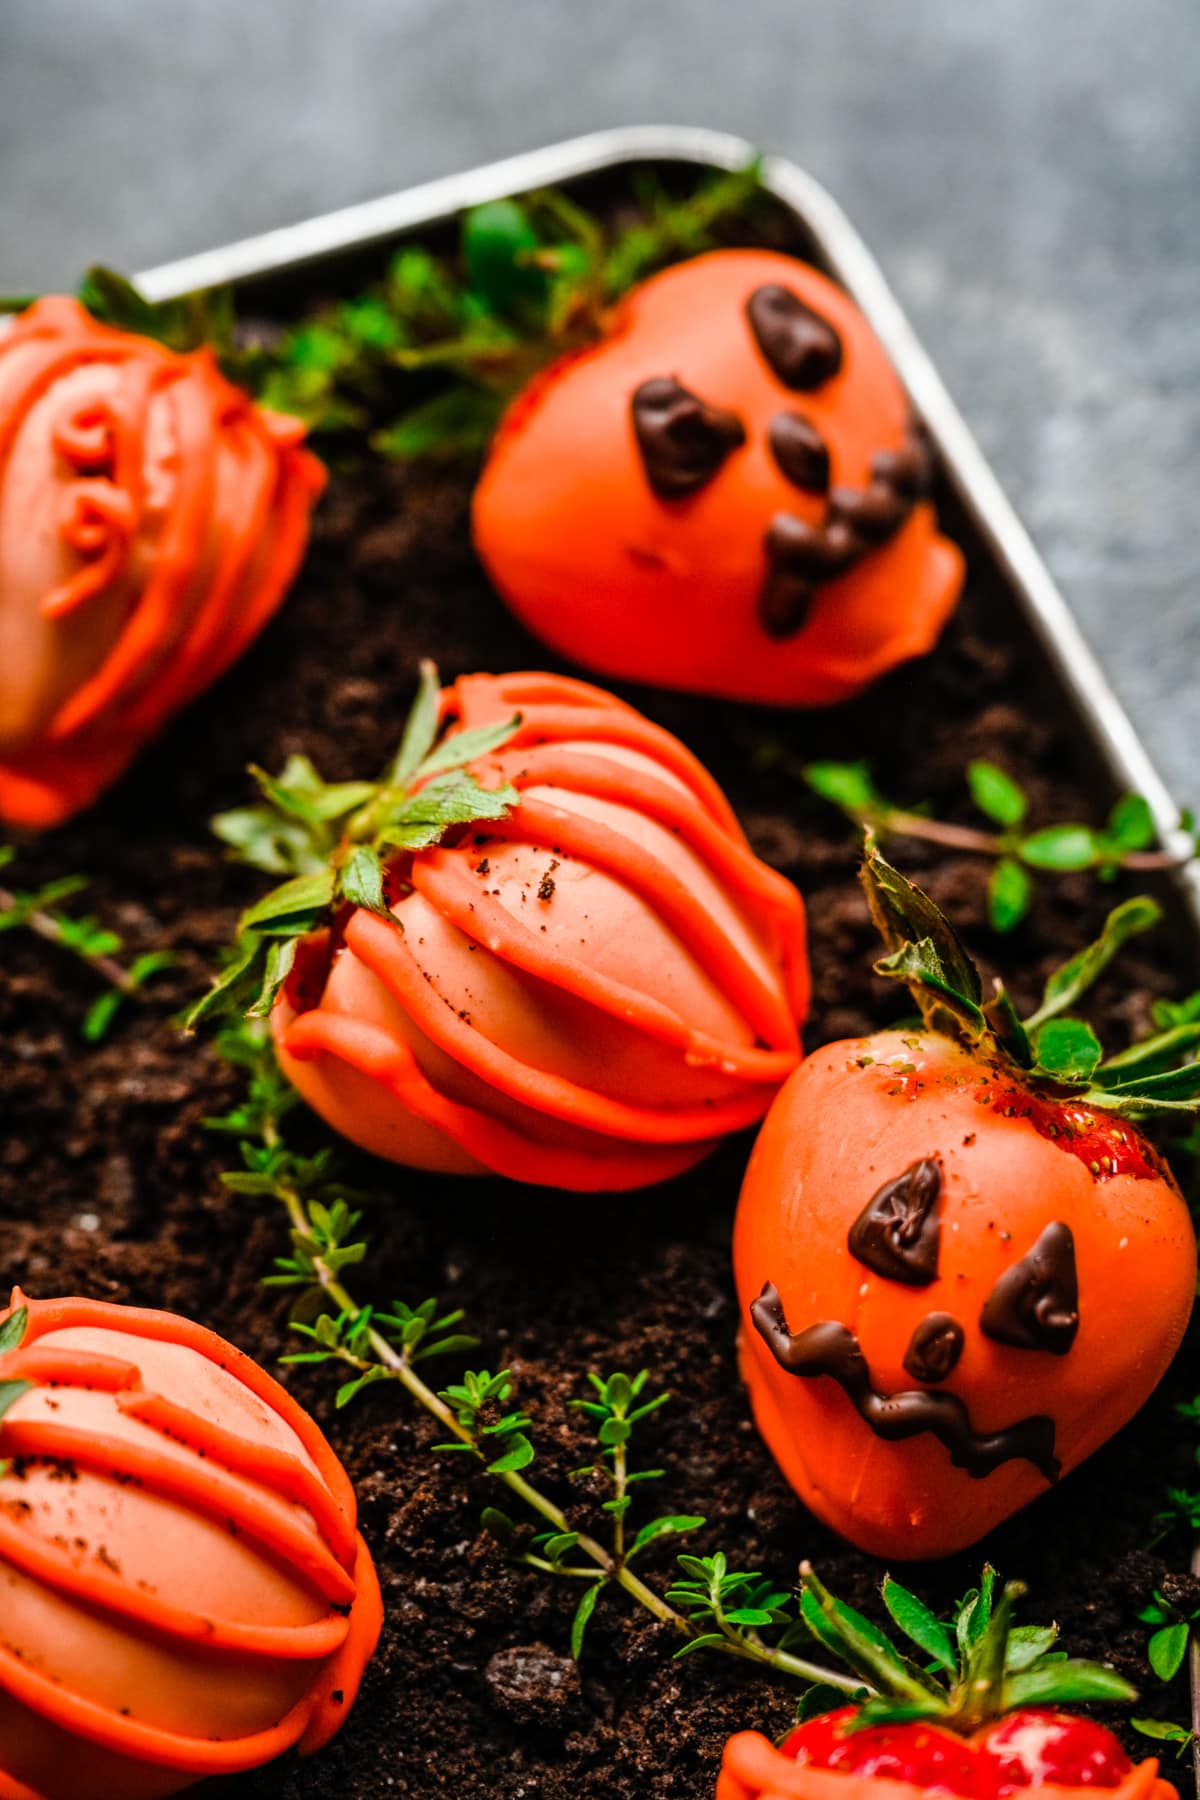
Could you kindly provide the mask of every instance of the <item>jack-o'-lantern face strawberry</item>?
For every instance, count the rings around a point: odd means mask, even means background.
[[[1092,1089],[1051,1083],[1038,1067],[1024,1067],[987,1031],[958,1039],[928,1027],[833,1044],[814,1053],[783,1089],[767,1118],[748,1169],[735,1228],[734,1256],[742,1318],[741,1359],[757,1421],[782,1470],[812,1510],[861,1547],[881,1556],[917,1558],[951,1553],[973,1542],[1091,1454],[1143,1404],[1165,1371],[1187,1327],[1195,1285],[1195,1243],[1187,1208],[1168,1172],[1134,1127],[1139,1092],[1102,1086],[1122,1074],[1119,1064]],[[938,1005],[955,978],[946,959],[936,970]]]
[[[930,455],[899,381],[866,320],[843,292],[809,266],[777,253],[739,250],[710,253],[667,270],[632,292],[600,345],[552,365],[516,400],[502,424],[475,496],[473,522],[476,545],[496,585],[523,622],[555,648],[603,673],[732,697],[784,704],[822,704],[848,697],[892,665],[931,648],[962,586],[962,556],[938,531],[929,501]]]

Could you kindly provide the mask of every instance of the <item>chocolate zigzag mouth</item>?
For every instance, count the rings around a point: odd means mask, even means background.
[[[838,487],[829,492],[824,519],[815,525],[787,512],[776,513],[764,535],[768,571],[758,601],[758,619],[767,635],[781,642],[795,635],[805,625],[819,587],[844,575],[899,532],[929,488],[932,474],[932,449],[916,419],[909,421],[902,445],[895,451],[879,451],[872,459],[870,481],[865,488]]]
[[[920,1390],[883,1394],[872,1385],[869,1365],[857,1338],[844,1324],[825,1320],[795,1334],[789,1331],[780,1294],[769,1281],[750,1308],[751,1320],[782,1370],[803,1379],[827,1375],[840,1385],[864,1422],[881,1440],[898,1441],[927,1432],[936,1437],[950,1453],[952,1464],[980,1480],[1011,1459],[1029,1460],[1051,1485],[1058,1480],[1062,1465],[1054,1453],[1056,1425],[1048,1415],[1034,1415],[989,1435],[975,1430],[965,1403],[953,1394]]]

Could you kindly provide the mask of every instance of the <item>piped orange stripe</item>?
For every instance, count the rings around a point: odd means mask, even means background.
[[[297,1743],[307,1729],[312,1709],[311,1698],[305,1698],[268,1731],[231,1739],[194,1739],[146,1724],[71,1692],[61,1684],[37,1672],[0,1643],[0,1686],[17,1700],[56,1725],[98,1747],[155,1765],[198,1775],[231,1774],[256,1767],[275,1758]]]
[[[577,679],[532,672],[495,676],[475,674],[461,678],[443,696],[442,717],[457,716],[463,729],[499,722],[515,707],[522,712],[522,723],[505,748],[582,739],[623,745],[640,750],[675,774],[722,827],[738,841],[745,842],[737,817],[716,780],[679,739],[603,689]]]
[[[525,798],[489,833],[501,841],[518,841],[562,851],[608,873],[635,892],[664,920],[765,1042],[794,1049],[799,1039],[793,1017],[700,903],[694,893],[655,856],[608,825],[545,801]]]
[[[15,1457],[46,1459],[86,1469],[103,1477],[136,1481],[148,1491],[199,1509],[237,1534],[249,1537],[283,1561],[330,1602],[347,1605],[353,1598],[355,1586],[343,1567],[286,1507],[286,1503],[254,1491],[250,1484],[202,1461],[200,1468],[183,1465],[153,1446],[143,1446],[123,1441],[115,1445],[103,1435],[41,1419],[26,1418],[14,1409],[3,1421],[3,1445]]]
[[[28,1299],[19,1287],[14,1289],[6,1317],[21,1306],[28,1307],[28,1320],[19,1353],[23,1354],[44,1335],[66,1328],[95,1326],[132,1337],[183,1345],[230,1374],[283,1419],[304,1446],[352,1533],[357,1510],[354,1492],[348,1476],[314,1420],[277,1381],[250,1357],[205,1327],[169,1312],[106,1303],[76,1296],[46,1300]]]
[[[70,1553],[7,1516],[0,1502],[0,1561],[24,1572],[53,1591],[128,1619],[157,1636],[210,1649],[292,1660],[317,1660],[333,1654],[345,1639],[349,1628],[345,1612],[303,1624],[270,1626],[218,1619],[168,1602],[142,1588],[132,1587],[109,1569]]]
[[[610,1136],[648,1144],[681,1144],[739,1129],[761,1117],[769,1097],[753,1092],[687,1107],[641,1107],[609,1097],[570,1080],[534,1067],[505,1051],[445,1004],[413,957],[406,936],[376,916],[360,912],[349,924],[346,937],[353,950],[434,1043],[500,1092],[549,1116]],[[792,1058],[779,1057],[773,1079],[781,1080],[791,1067]]]
[[[421,1071],[407,1045],[368,1023],[317,1009],[296,1016],[283,1029],[286,1051],[300,1059],[330,1053],[379,1083],[418,1118],[441,1129],[484,1166],[515,1179],[572,1187],[578,1191],[619,1191],[684,1171],[706,1154],[716,1140],[642,1150],[609,1152],[597,1142],[593,1148],[569,1149],[540,1144],[477,1109],[450,1100],[433,1087]]]

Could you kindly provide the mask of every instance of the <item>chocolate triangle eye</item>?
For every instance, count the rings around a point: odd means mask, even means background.
[[[810,391],[819,387],[840,371],[843,354],[841,340],[833,326],[789,289],[776,283],[757,288],[746,304],[747,316],[759,349],[778,381],[794,391]]]
[[[932,1384],[945,1380],[958,1364],[964,1347],[965,1335],[962,1325],[948,1313],[933,1312],[926,1315],[914,1329],[903,1360],[904,1369],[921,1383]]]
[[[981,1329],[992,1340],[1017,1348],[1043,1350],[1060,1356],[1069,1352],[1079,1326],[1078,1289],[1073,1237],[1069,1227],[1060,1221],[1047,1225],[1028,1254],[999,1277],[981,1312]]]
[[[815,494],[823,494],[828,490],[830,478],[830,458],[828,448],[816,427],[799,412],[783,412],[773,416],[768,429],[768,439],[775,461],[788,480],[804,491]]]
[[[631,409],[636,438],[648,481],[656,494],[667,499],[681,498],[700,489],[715,475],[730,452],[745,442],[745,430],[735,413],[709,404],[687,389],[674,377],[655,377],[641,384],[632,395]]]
[[[851,1255],[878,1275],[912,1286],[926,1286],[937,1277],[940,1228],[938,1206],[942,1185],[941,1169],[934,1159],[922,1159],[879,1188],[850,1229],[848,1242]]]

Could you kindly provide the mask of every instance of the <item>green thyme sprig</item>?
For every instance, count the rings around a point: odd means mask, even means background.
[[[1103,827],[1065,822],[1029,829],[1029,795],[1012,776],[992,762],[977,759],[966,766],[967,785],[974,804],[998,829],[987,831],[931,818],[924,809],[899,807],[878,790],[868,763],[822,761],[787,765],[816,794],[842,810],[856,825],[870,830],[880,842],[895,836],[909,837],[992,859],[988,891],[989,919],[999,933],[1011,932],[1027,915],[1034,899],[1034,873],[1094,870],[1102,881],[1112,880],[1120,870],[1146,872],[1181,866],[1197,853],[1196,821],[1191,814],[1183,814],[1178,827],[1188,840],[1181,851],[1159,849],[1157,828],[1148,802],[1138,794],[1124,795],[1112,808]],[[767,761],[778,762],[781,755],[768,745]]]
[[[1163,909],[1148,895],[1131,898],[1110,911],[1100,935],[1049,976],[1038,1008],[1022,1021],[1000,982],[986,998],[978,971],[950,923],[924,892],[885,861],[869,833],[860,876],[871,914],[889,952],[874,965],[877,974],[908,987],[928,1029],[951,1035],[995,1062],[1080,1104],[1132,1119],[1193,1114],[1200,1108],[1200,1019],[1172,1025],[1106,1059],[1092,1026],[1070,1012],[1127,941],[1158,924]]]
[[[86,876],[59,877],[34,889],[16,891],[0,884],[0,932],[24,929],[74,956],[103,982],[105,989],[89,1005],[80,1031],[88,1042],[98,1042],[105,1036],[122,1004],[139,994],[151,977],[173,965],[176,959],[170,951],[143,952],[127,964],[118,959],[125,946],[122,937],[93,916],[62,912],[60,903],[86,890],[90,884]],[[0,869],[16,860],[13,847],[0,844]]]
[[[570,1406],[585,1413],[595,1425],[599,1457],[572,1472],[573,1481],[588,1478],[600,1481],[610,1492],[601,1505],[611,1522],[611,1545],[607,1568],[564,1560],[584,1541],[577,1530],[539,1532],[526,1550],[520,1548],[515,1521],[494,1507],[485,1510],[484,1525],[517,1561],[541,1572],[586,1583],[574,1616],[571,1633],[572,1655],[579,1658],[586,1630],[601,1596],[648,1546],[703,1528],[705,1517],[693,1514],[664,1514],[649,1519],[632,1532],[626,1527],[635,1496],[629,1491],[635,1484],[664,1479],[664,1469],[631,1469],[630,1444],[638,1425],[669,1402],[671,1396],[665,1392],[644,1399],[650,1372],[643,1370],[634,1376],[618,1371],[604,1377],[588,1372],[594,1397],[572,1400]],[[531,1422],[524,1418],[516,1428],[517,1448],[509,1453],[533,1461],[533,1449],[520,1430]]]
[[[451,828],[504,818],[519,796],[508,783],[485,788],[465,766],[499,748],[518,730],[521,717],[440,737],[439,678],[433,663],[422,663],[419,690],[396,753],[377,779],[326,783],[306,756],[293,754],[278,777],[252,766],[262,801],[215,817],[212,828],[238,861],[265,872],[289,877],[241,914],[235,946],[223,971],[187,1017],[187,1028],[241,1012],[265,1018],[292,969],[302,939],[349,907],[361,907],[394,924],[391,904],[406,890],[396,859],[438,843]]]
[[[282,1126],[295,1104],[295,1094],[277,1068],[268,1030],[259,1020],[246,1019],[218,1034],[216,1048],[246,1079],[245,1095],[229,1113],[206,1123],[237,1141],[242,1166],[223,1175],[225,1185],[239,1194],[272,1199],[287,1212],[291,1254],[277,1259],[267,1284],[293,1293],[292,1323],[306,1344],[291,1360],[346,1370],[336,1401],[346,1406],[367,1387],[385,1383],[402,1388],[447,1434],[441,1448],[470,1454],[539,1529],[527,1546],[513,1518],[493,1505],[484,1511],[483,1524],[517,1560],[548,1575],[588,1582],[571,1631],[576,1655],[601,1593],[617,1587],[686,1643],[703,1634],[631,1566],[651,1544],[703,1525],[696,1515],[662,1515],[629,1532],[627,1499],[637,1473],[628,1468],[629,1434],[667,1398],[643,1399],[646,1377],[596,1377],[584,1406],[598,1426],[599,1465],[611,1482],[613,1541],[608,1546],[576,1526],[528,1472],[536,1459],[529,1416],[510,1405],[514,1384],[511,1371],[471,1370],[439,1392],[427,1382],[419,1366],[429,1357],[474,1349],[476,1341],[460,1331],[460,1311],[441,1312],[435,1301],[380,1310],[358,1304],[346,1284],[345,1273],[366,1260],[368,1249],[354,1195],[339,1182],[328,1152],[301,1156],[286,1143]],[[778,1674],[827,1685],[845,1695],[861,1684],[801,1657],[752,1628],[735,1626],[719,1645],[722,1653],[764,1666]],[[604,1452],[624,1450],[621,1474],[616,1460]],[[640,1471],[642,1479],[659,1477],[661,1471]]]

